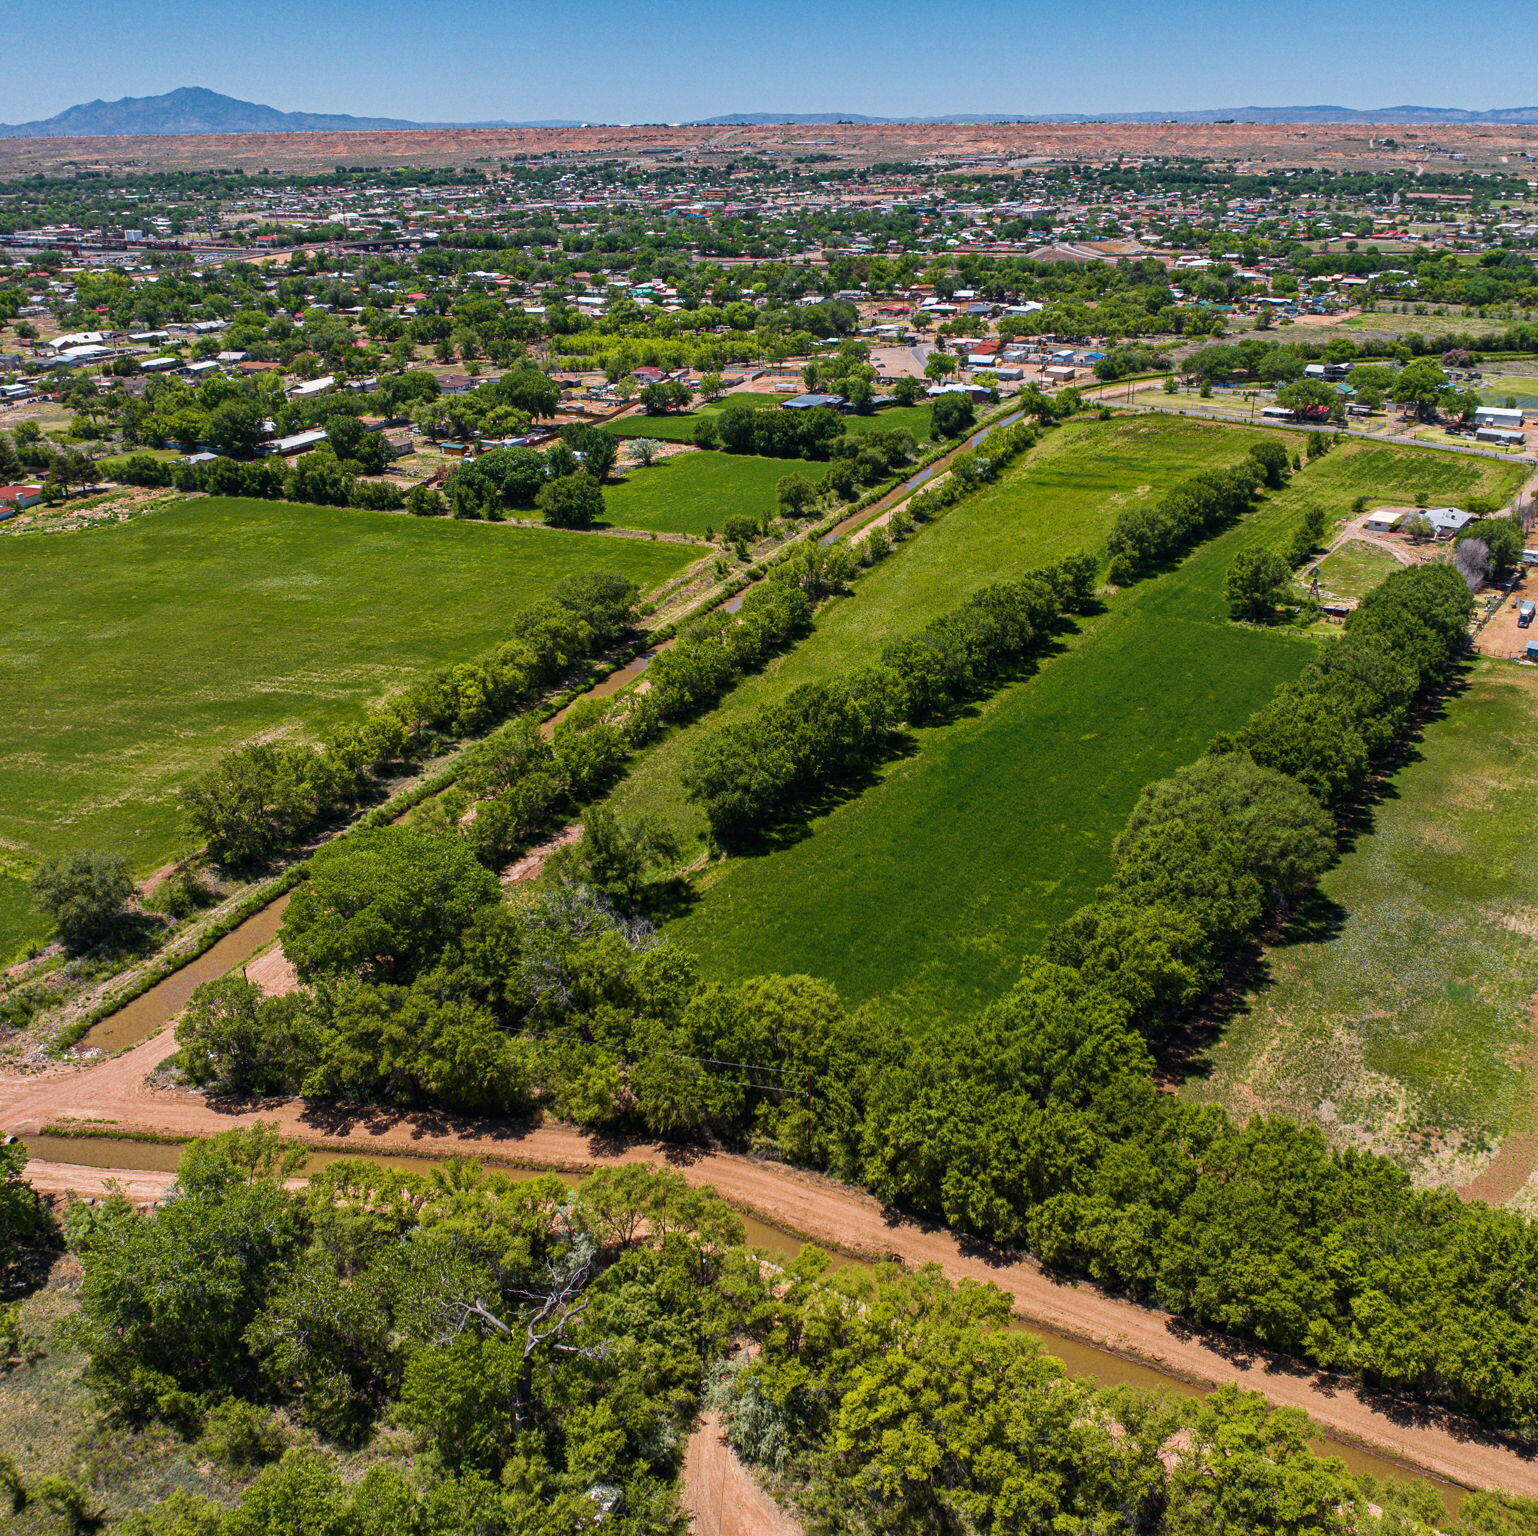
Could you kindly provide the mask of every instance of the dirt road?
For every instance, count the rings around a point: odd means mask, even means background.
[[[712,1412],[703,1415],[686,1448],[680,1483],[680,1501],[690,1514],[695,1536],[803,1536],[802,1528],[759,1486],[725,1440],[719,1416]]]
[[[296,1139],[370,1153],[481,1155],[573,1171],[635,1161],[676,1166],[691,1183],[712,1185],[723,1197],[766,1221],[829,1247],[860,1255],[895,1255],[910,1265],[937,1264],[949,1278],[991,1282],[1008,1293],[1021,1316],[1192,1381],[1255,1388],[1277,1405],[1300,1407],[1326,1430],[1464,1486],[1538,1496],[1538,1461],[1478,1438],[1467,1428],[1422,1410],[1401,1408],[1291,1362],[1270,1360],[1259,1352],[1188,1328],[1179,1321],[1084,1285],[1057,1281],[1026,1260],[995,1257],[943,1230],[894,1217],[866,1194],[798,1170],[723,1153],[694,1153],[650,1144],[614,1145],[565,1125],[526,1126],[374,1111],[353,1115],[296,1101],[216,1107],[194,1092],[150,1088],[144,1080],[175,1048],[169,1028],[126,1054],[78,1069],[0,1078],[0,1128],[24,1134],[65,1118],[111,1122],[123,1130],[199,1136],[265,1119]],[[101,1186],[107,1173],[38,1164],[35,1169],[44,1188]],[[128,1170],[120,1176],[149,1190],[148,1175]]]

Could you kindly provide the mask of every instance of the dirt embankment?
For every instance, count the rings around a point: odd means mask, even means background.
[[[740,1208],[821,1245],[860,1255],[893,1255],[910,1265],[937,1264],[950,1279],[993,1283],[1008,1293],[1021,1316],[1127,1357],[1148,1361],[1188,1381],[1255,1388],[1278,1406],[1300,1407],[1325,1429],[1461,1485],[1538,1496],[1538,1462],[1434,1413],[1395,1404],[1298,1365],[1184,1326],[1180,1321],[1084,1285],[1059,1281],[1026,1260],[992,1254],[946,1230],[903,1220],[863,1193],[798,1170],[723,1153],[691,1152],[645,1143],[615,1144],[562,1124],[529,1126],[377,1111],[354,1114],[292,1100],[217,1105],[192,1092],[150,1088],[144,1079],[176,1049],[169,1029],[125,1054],[73,1071],[0,1078],[0,1127],[24,1134],[65,1118],[111,1122],[121,1130],[198,1136],[266,1120],[297,1140],[377,1154],[475,1155],[574,1171],[634,1161],[674,1166],[693,1184],[710,1186]],[[109,1173],[33,1165],[43,1187],[101,1188]],[[121,1176],[135,1188],[150,1177],[130,1170]]]

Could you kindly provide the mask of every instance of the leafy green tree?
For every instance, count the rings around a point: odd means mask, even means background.
[[[945,440],[961,436],[974,425],[976,415],[975,406],[970,396],[960,392],[949,392],[935,397],[931,407],[931,433],[936,439]]]
[[[1136,841],[1149,829],[1169,822],[1214,827],[1240,851],[1243,867],[1259,880],[1269,902],[1279,906],[1290,904],[1323,874],[1335,857],[1334,825],[1328,814],[1298,781],[1236,753],[1205,756],[1144,789],[1116,848]]]
[[[1273,1536],[1302,1536],[1351,1528],[1364,1511],[1364,1501],[1339,1462],[1320,1459],[1309,1450],[1307,1417],[1296,1410],[1270,1410],[1260,1395],[1225,1386],[1204,1403],[1191,1430],[1191,1445],[1178,1459],[1170,1479],[1168,1512],[1163,1527],[1169,1536],[1248,1536],[1261,1531]]]
[[[776,484],[776,498],[778,507],[784,515],[798,518],[804,516],[813,509],[818,498],[819,490],[817,483],[798,473],[790,473],[780,478]]]
[[[622,910],[635,911],[641,904],[653,870],[676,863],[683,853],[676,837],[654,817],[644,815],[628,822],[620,820],[606,805],[595,804],[584,815],[582,840],[552,858],[553,871],[582,882],[617,904]]]
[[[1446,372],[1428,357],[1406,364],[1397,375],[1389,392],[1394,401],[1407,407],[1423,420],[1434,416],[1447,388],[1448,382]]]
[[[1495,575],[1500,578],[1520,563],[1526,541],[1521,525],[1516,518],[1509,516],[1487,516],[1467,525],[1460,535],[1459,542],[1468,539],[1479,539],[1486,547]]]
[[[23,1143],[19,1142],[0,1143],[0,1285],[8,1282],[16,1265],[27,1251],[47,1243],[54,1234],[54,1224],[48,1207],[24,1179],[28,1153]]]
[[[1291,573],[1287,561],[1268,548],[1240,551],[1230,566],[1225,578],[1224,591],[1230,615],[1233,619],[1264,623],[1274,622],[1279,607],[1285,600]]]
[[[1182,907],[1159,903],[1137,904],[1111,899],[1094,902],[1078,910],[1050,933],[1043,951],[1048,960],[1078,969],[1088,981],[1126,1003],[1130,1018],[1146,1029],[1156,1028],[1179,1017],[1208,991],[1216,974],[1207,952],[1207,937],[1196,917]]]
[[[567,444],[580,456],[582,470],[601,483],[610,476],[619,452],[620,440],[614,433],[602,428],[580,423],[564,425],[560,430],[561,441]]]
[[[1261,468],[1266,486],[1272,489],[1278,489],[1286,485],[1290,472],[1291,461],[1286,446],[1275,437],[1267,437],[1250,448],[1249,455]]]
[[[1284,691],[1233,737],[1233,742],[1260,764],[1293,777],[1314,793],[1324,805],[1334,808],[1344,805],[1365,783],[1370,763],[1366,742],[1349,705],[1340,699],[1296,689]]]
[[[1329,409],[1341,398],[1333,386],[1321,379],[1311,378],[1301,378],[1285,384],[1278,389],[1276,395],[1277,404],[1299,417],[1310,411]]]
[[[55,924],[62,939],[72,949],[85,949],[111,936],[122,924],[134,887],[125,858],[101,851],[82,851],[45,860],[32,879],[32,892],[35,903]]]
[[[590,528],[604,516],[604,499],[598,481],[589,474],[580,472],[561,476],[547,483],[539,492],[536,503],[549,526],[570,529]]]
[[[177,1181],[177,1197],[155,1215],[142,1215],[121,1199],[111,1200],[70,1236],[83,1266],[80,1334],[91,1357],[89,1379],[111,1404],[130,1415],[195,1418],[199,1399],[257,1391],[258,1371],[244,1334],[261,1309],[273,1278],[290,1264],[303,1235],[297,1206],[280,1182],[295,1166],[270,1131],[229,1132],[186,1149]]]
[[[483,910],[502,898],[496,876],[477,863],[468,847],[459,839],[391,827],[357,832],[322,849],[311,861],[309,878],[296,889],[286,910],[280,933],[281,947],[302,977],[349,974],[383,980],[407,979],[428,963]]]
[[[447,514],[448,506],[441,490],[421,484],[411,486],[407,491],[404,500],[405,510],[416,516],[443,516]]]
[[[1327,524],[1325,511],[1318,503],[1310,502],[1305,505],[1299,527],[1290,550],[1290,563],[1295,568],[1305,563],[1324,541]]]
[[[242,976],[229,976],[197,987],[177,1023],[178,1067],[185,1079],[199,1086],[230,1093],[283,1094],[297,1092],[315,1047],[302,998],[295,996],[269,998]]]
[[[648,384],[641,389],[639,398],[643,409],[647,415],[664,415],[687,409],[691,402],[692,396],[688,386],[676,380],[659,380]]]
[[[253,398],[226,400],[209,413],[206,437],[212,452],[238,458],[250,456],[268,435],[261,406]]]
[[[287,1435],[269,1412],[248,1401],[232,1397],[216,1405],[205,1418],[196,1448],[201,1454],[236,1471],[250,1470],[277,1459],[287,1446]]]

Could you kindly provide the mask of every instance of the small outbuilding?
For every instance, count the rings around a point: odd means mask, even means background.
[[[842,409],[846,403],[844,396],[836,394],[808,392],[792,397],[782,402],[782,408],[801,411],[819,408]]]
[[[1519,408],[1480,406],[1474,412],[1475,426],[1500,428],[1510,431],[1516,431],[1524,425],[1524,412]]]

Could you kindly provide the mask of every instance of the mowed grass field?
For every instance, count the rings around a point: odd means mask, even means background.
[[[1419,495],[1425,495],[1428,505],[1461,504],[1472,496],[1494,496],[1503,503],[1513,497],[1526,478],[1525,466],[1479,455],[1410,449],[1397,445],[1347,440],[1310,464],[1300,482],[1338,520],[1349,514],[1351,500],[1364,495],[1369,506],[1413,504]],[[1297,434],[1289,433],[1287,441],[1298,449]]]
[[[1395,571],[1400,563],[1387,549],[1363,540],[1349,539],[1318,562],[1320,586],[1323,592],[1341,598],[1359,598]],[[1300,574],[1306,576],[1311,567],[1305,566]]]
[[[232,743],[262,733],[321,729],[424,669],[474,655],[505,635],[511,614],[567,576],[592,570],[622,575],[650,590],[702,553],[689,545],[257,501],[201,499],[118,525],[88,531],[0,540],[0,693],[7,707],[0,735],[0,960],[44,930],[31,910],[25,883],[40,857],[81,847],[125,853],[142,874],[188,848],[174,803],[176,788],[192,771]]]
[[[703,536],[708,528],[719,532],[727,518],[734,515],[756,516],[776,510],[775,486],[781,477],[794,472],[818,479],[826,466],[801,460],[702,451],[676,453],[647,467],[627,466],[622,481],[604,488],[606,521],[613,526]]]
[[[1538,672],[1503,661],[1477,660],[1396,774],[1362,832],[1322,882],[1321,899],[1267,957],[1264,979],[1207,1053],[1204,1073],[1186,1082],[1186,1094],[1223,1103],[1242,1113],[1275,1110],[1321,1126],[1338,1143],[1368,1146],[1398,1158],[1429,1180],[1461,1182],[1473,1171],[1472,1153],[1511,1130],[1533,1132],[1533,1067],[1523,1065],[1532,1042],[1534,994],[1538,985]]]
[[[1344,449],[1308,467],[1288,489],[1172,571],[1118,594],[1033,676],[1013,684],[953,723],[915,733],[909,754],[885,766],[868,788],[812,820],[804,836],[774,850],[712,864],[700,879],[698,900],[666,930],[701,957],[708,973],[729,978],[772,970],[826,975],[853,1001],[883,995],[908,1011],[954,1016],[1007,989],[1023,955],[1108,876],[1110,846],[1143,785],[1198,755],[1212,736],[1239,723],[1307,662],[1314,640],[1230,624],[1222,600],[1222,579],[1237,551],[1251,545],[1288,543],[1305,502],[1321,502],[1333,518],[1346,516],[1361,476]],[[812,638],[740,687],[715,716],[658,745],[617,793],[622,810],[652,809],[696,837],[702,824],[680,792],[678,765],[693,739],[794,684],[869,659],[891,637],[916,629],[986,581],[1101,545],[1116,513],[1205,467],[1236,460],[1261,433],[1164,416],[1076,424],[1051,436],[996,484],[959,506],[823,612]],[[1427,475],[1424,451],[1399,447],[1377,462],[1391,499]],[[1457,466],[1471,483],[1483,483],[1485,461],[1464,458]]]

